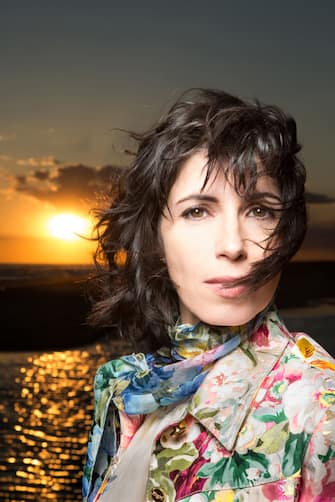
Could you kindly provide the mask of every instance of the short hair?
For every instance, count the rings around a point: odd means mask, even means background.
[[[233,178],[236,191],[242,195],[253,191],[258,177],[265,174],[275,179],[279,186],[281,202],[278,206],[279,215],[278,222],[266,245],[271,252],[261,261],[254,264],[250,274],[242,281],[255,289],[279,273],[301,246],[306,230],[306,210],[304,194],[305,170],[303,163],[296,157],[301,148],[298,143],[295,120],[275,106],[264,105],[257,101],[248,102],[220,90],[206,89],[191,89],[185,93],[151,129],[143,133],[129,133],[139,147],[132,163],[124,169],[118,184],[110,195],[111,202],[108,209],[99,212],[96,226],[98,246],[95,260],[98,268],[95,284],[94,304],[89,321],[97,326],[114,327],[139,350],[153,349],[166,341],[166,326],[175,320],[178,313],[178,296],[168,274],[166,265],[162,259],[162,248],[159,236],[159,223],[167,203],[170,191],[185,160],[201,149],[206,149],[208,156],[206,183],[213,170],[222,169],[225,175]]]

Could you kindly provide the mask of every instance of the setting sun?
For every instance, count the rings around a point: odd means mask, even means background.
[[[81,236],[87,236],[89,230],[90,224],[88,220],[82,217],[72,214],[68,213],[64,213],[53,217],[49,219],[47,223],[48,233],[52,236],[60,239],[69,241],[70,240],[80,239]]]

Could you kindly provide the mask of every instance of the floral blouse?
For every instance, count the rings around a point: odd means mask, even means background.
[[[216,361],[195,393],[186,401],[178,418],[159,430],[152,443],[143,495],[134,491],[132,480],[136,472],[136,464],[129,473],[128,486],[124,491],[128,495],[116,502],[242,502],[271,501],[328,502],[335,501],[335,361],[313,339],[302,333],[290,335],[283,324],[277,324],[276,329],[260,328],[231,352]],[[83,486],[84,500],[90,502],[98,501],[106,489],[113,493],[113,481],[118,472],[118,463],[151,415],[130,415],[118,409],[100,394],[95,408],[105,409],[104,420],[93,425]],[[148,450],[146,441],[138,441],[139,445]],[[106,459],[107,441],[109,451],[115,452]]]

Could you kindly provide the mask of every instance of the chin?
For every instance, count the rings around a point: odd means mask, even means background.
[[[194,310],[191,310],[186,307],[181,307],[181,317],[183,322],[194,324],[200,321],[213,326],[239,326],[247,323],[251,320],[269,304],[270,298],[263,301],[255,302],[231,302],[223,304],[218,304],[214,305],[211,303],[195,306]]]
[[[262,308],[258,309],[248,309],[244,310],[242,309],[238,312],[231,312],[235,309],[228,309],[231,311],[226,311],[223,308],[220,313],[210,313],[206,315],[203,315],[200,319],[207,324],[215,326],[239,326],[247,323],[255,317],[262,309]]]

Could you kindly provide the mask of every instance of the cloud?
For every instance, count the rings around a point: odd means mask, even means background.
[[[32,157],[25,159],[17,159],[16,164],[20,166],[31,167],[35,167],[42,168],[40,167],[50,168],[60,164],[60,161],[58,160],[53,156],[48,156],[39,158]]]
[[[17,183],[20,185],[25,185],[27,180],[27,177],[24,175],[17,175],[16,178]]]
[[[43,181],[49,179],[50,174],[49,171],[45,170],[36,170],[35,172],[34,170],[33,176],[37,179]]]
[[[4,134],[0,133],[0,142],[7,142],[12,141],[16,139],[16,134],[14,133]]]
[[[36,169],[27,175],[15,175],[15,191],[27,194],[36,198],[53,204],[58,207],[76,208],[82,207],[83,203],[91,205],[96,204],[101,197],[102,193],[108,191],[119,176],[121,168],[116,166],[108,165],[99,168],[87,166],[83,164],[76,165],[65,165],[52,169]]]
[[[0,155],[0,162],[7,162],[12,160],[10,156],[6,155]]]
[[[311,192],[306,192],[306,202],[309,204],[327,204],[335,202],[335,198],[323,194]]]

